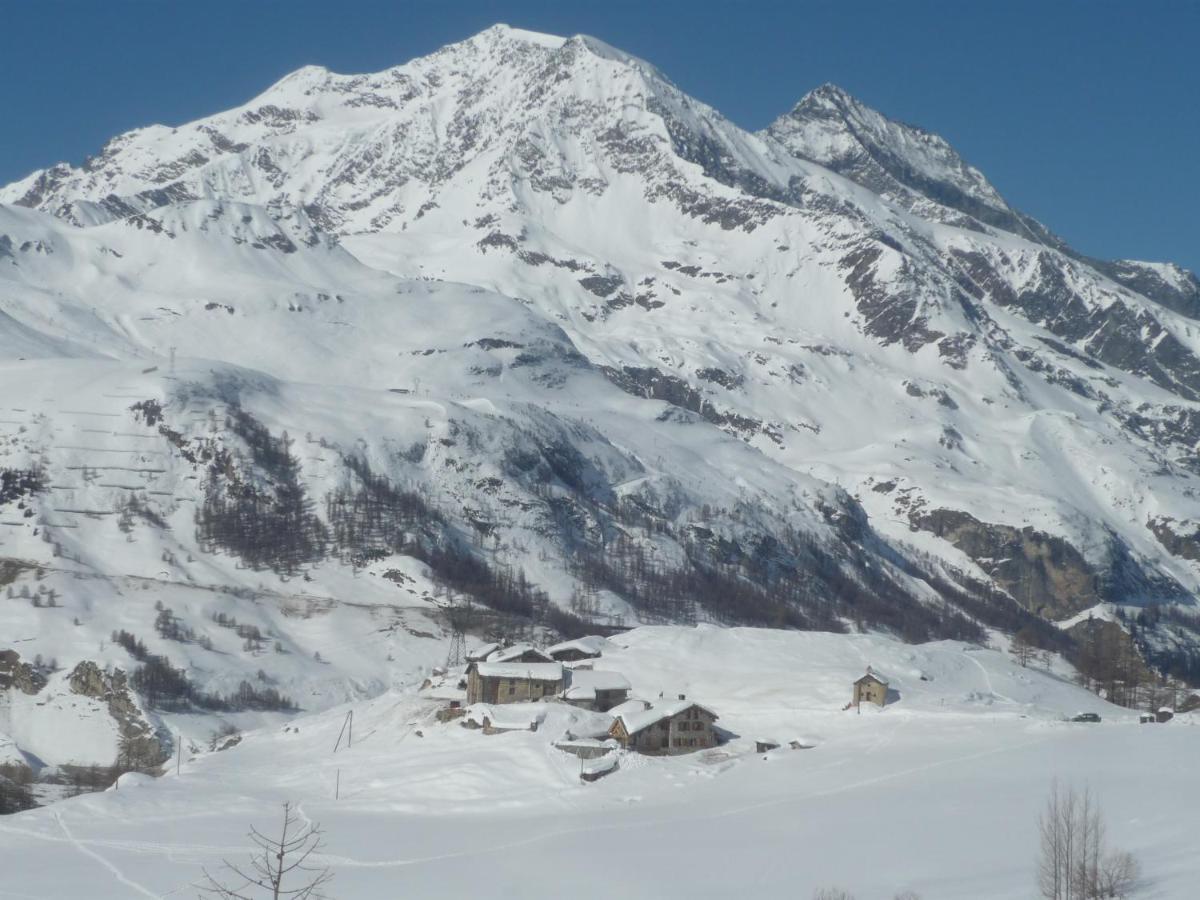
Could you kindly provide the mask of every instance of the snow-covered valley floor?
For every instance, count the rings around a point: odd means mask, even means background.
[[[645,699],[684,693],[715,710],[731,739],[716,751],[666,759],[622,754],[619,771],[590,785],[578,780],[579,762],[550,744],[586,716],[554,703],[539,731],[486,735],[432,719],[437,702],[415,691],[395,691],[354,706],[354,744],[333,753],[348,706],[247,735],[234,749],[184,759],[180,775],[123,777],[119,788],[0,820],[0,898],[194,897],[202,868],[245,859],[249,826],[271,828],[285,799],[326,831],[326,862],[336,873],[329,896],[359,900],[482,896],[512,898],[809,897],[817,887],[838,885],[867,900],[913,890],[926,900],[1033,897],[1037,818],[1053,778],[1092,789],[1102,803],[1112,844],[1138,854],[1146,876],[1139,896],[1185,900],[1200,892],[1194,835],[1200,832],[1196,731],[1189,715],[1165,725],[1141,726],[1132,713],[1108,705],[1058,675],[1016,665],[1007,654],[950,642],[911,646],[881,638],[757,630],[671,627],[638,629],[618,638],[596,667],[622,671]],[[869,664],[889,676],[900,697],[883,710],[843,710],[853,681]],[[1062,721],[1080,710],[1101,713],[1097,726]],[[780,740],[784,749],[756,754],[754,738]],[[797,738],[812,749],[786,749]]]

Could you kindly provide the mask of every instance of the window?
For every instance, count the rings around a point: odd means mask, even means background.
[[[511,695],[515,694],[515,690],[516,688],[515,683],[509,681],[508,685],[508,689],[507,694]]]

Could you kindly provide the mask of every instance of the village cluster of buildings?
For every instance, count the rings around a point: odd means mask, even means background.
[[[444,721],[460,717],[463,725],[482,729],[487,733],[516,730],[535,730],[546,716],[546,708],[528,704],[559,703],[609,715],[612,724],[581,738],[569,733],[554,746],[581,759],[580,777],[591,781],[616,768],[616,748],[652,755],[679,755],[712,748],[719,744],[721,733],[715,724],[719,716],[711,709],[680,694],[673,699],[658,698],[653,702],[631,697],[631,684],[622,673],[602,668],[604,649],[611,646],[604,637],[588,636],[542,648],[526,642],[505,646],[492,642],[467,653],[465,670],[444,673],[456,679],[456,696],[438,717]],[[847,710],[867,706],[885,707],[900,698],[885,675],[869,666],[852,684]],[[1164,708],[1141,716],[1142,723],[1160,723],[1170,721],[1174,711]],[[781,747],[779,740],[757,739],[756,749],[763,753]],[[1099,715],[1091,713],[1077,715],[1074,721],[1099,721]],[[800,740],[787,742],[792,749],[807,749],[809,745]]]
[[[672,755],[688,753],[717,746],[718,738],[714,725],[718,717],[714,711],[681,695],[674,699],[651,702],[630,697],[631,685],[622,673],[596,668],[596,661],[602,657],[606,639],[592,636],[565,642],[543,649],[528,643],[502,647],[494,643],[476,648],[468,654],[465,681],[467,706],[556,701],[613,716],[608,738],[624,749],[651,754]],[[585,757],[588,742],[576,742],[562,748]]]

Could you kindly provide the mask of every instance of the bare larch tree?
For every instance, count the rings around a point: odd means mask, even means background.
[[[260,900],[268,897],[272,900],[321,900],[327,896],[321,890],[334,876],[330,869],[311,864],[310,859],[322,846],[321,831],[316,823],[301,824],[290,803],[284,803],[282,828],[277,838],[268,837],[252,827],[249,836],[256,848],[248,864],[236,865],[224,860],[224,865],[228,872],[222,880],[205,871],[205,881],[201,889],[204,896],[233,900]]]

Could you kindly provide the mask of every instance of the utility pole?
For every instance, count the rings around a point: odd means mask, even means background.
[[[472,609],[469,596],[461,604],[452,596],[448,616],[451,630],[449,647],[445,667],[447,671],[454,667],[463,665],[466,661],[466,641],[465,630],[469,622]]]
[[[336,753],[340,746],[343,735],[347,735],[347,748],[349,749],[352,745],[352,732],[353,710],[349,710],[347,716],[339,733],[333,752]]]

